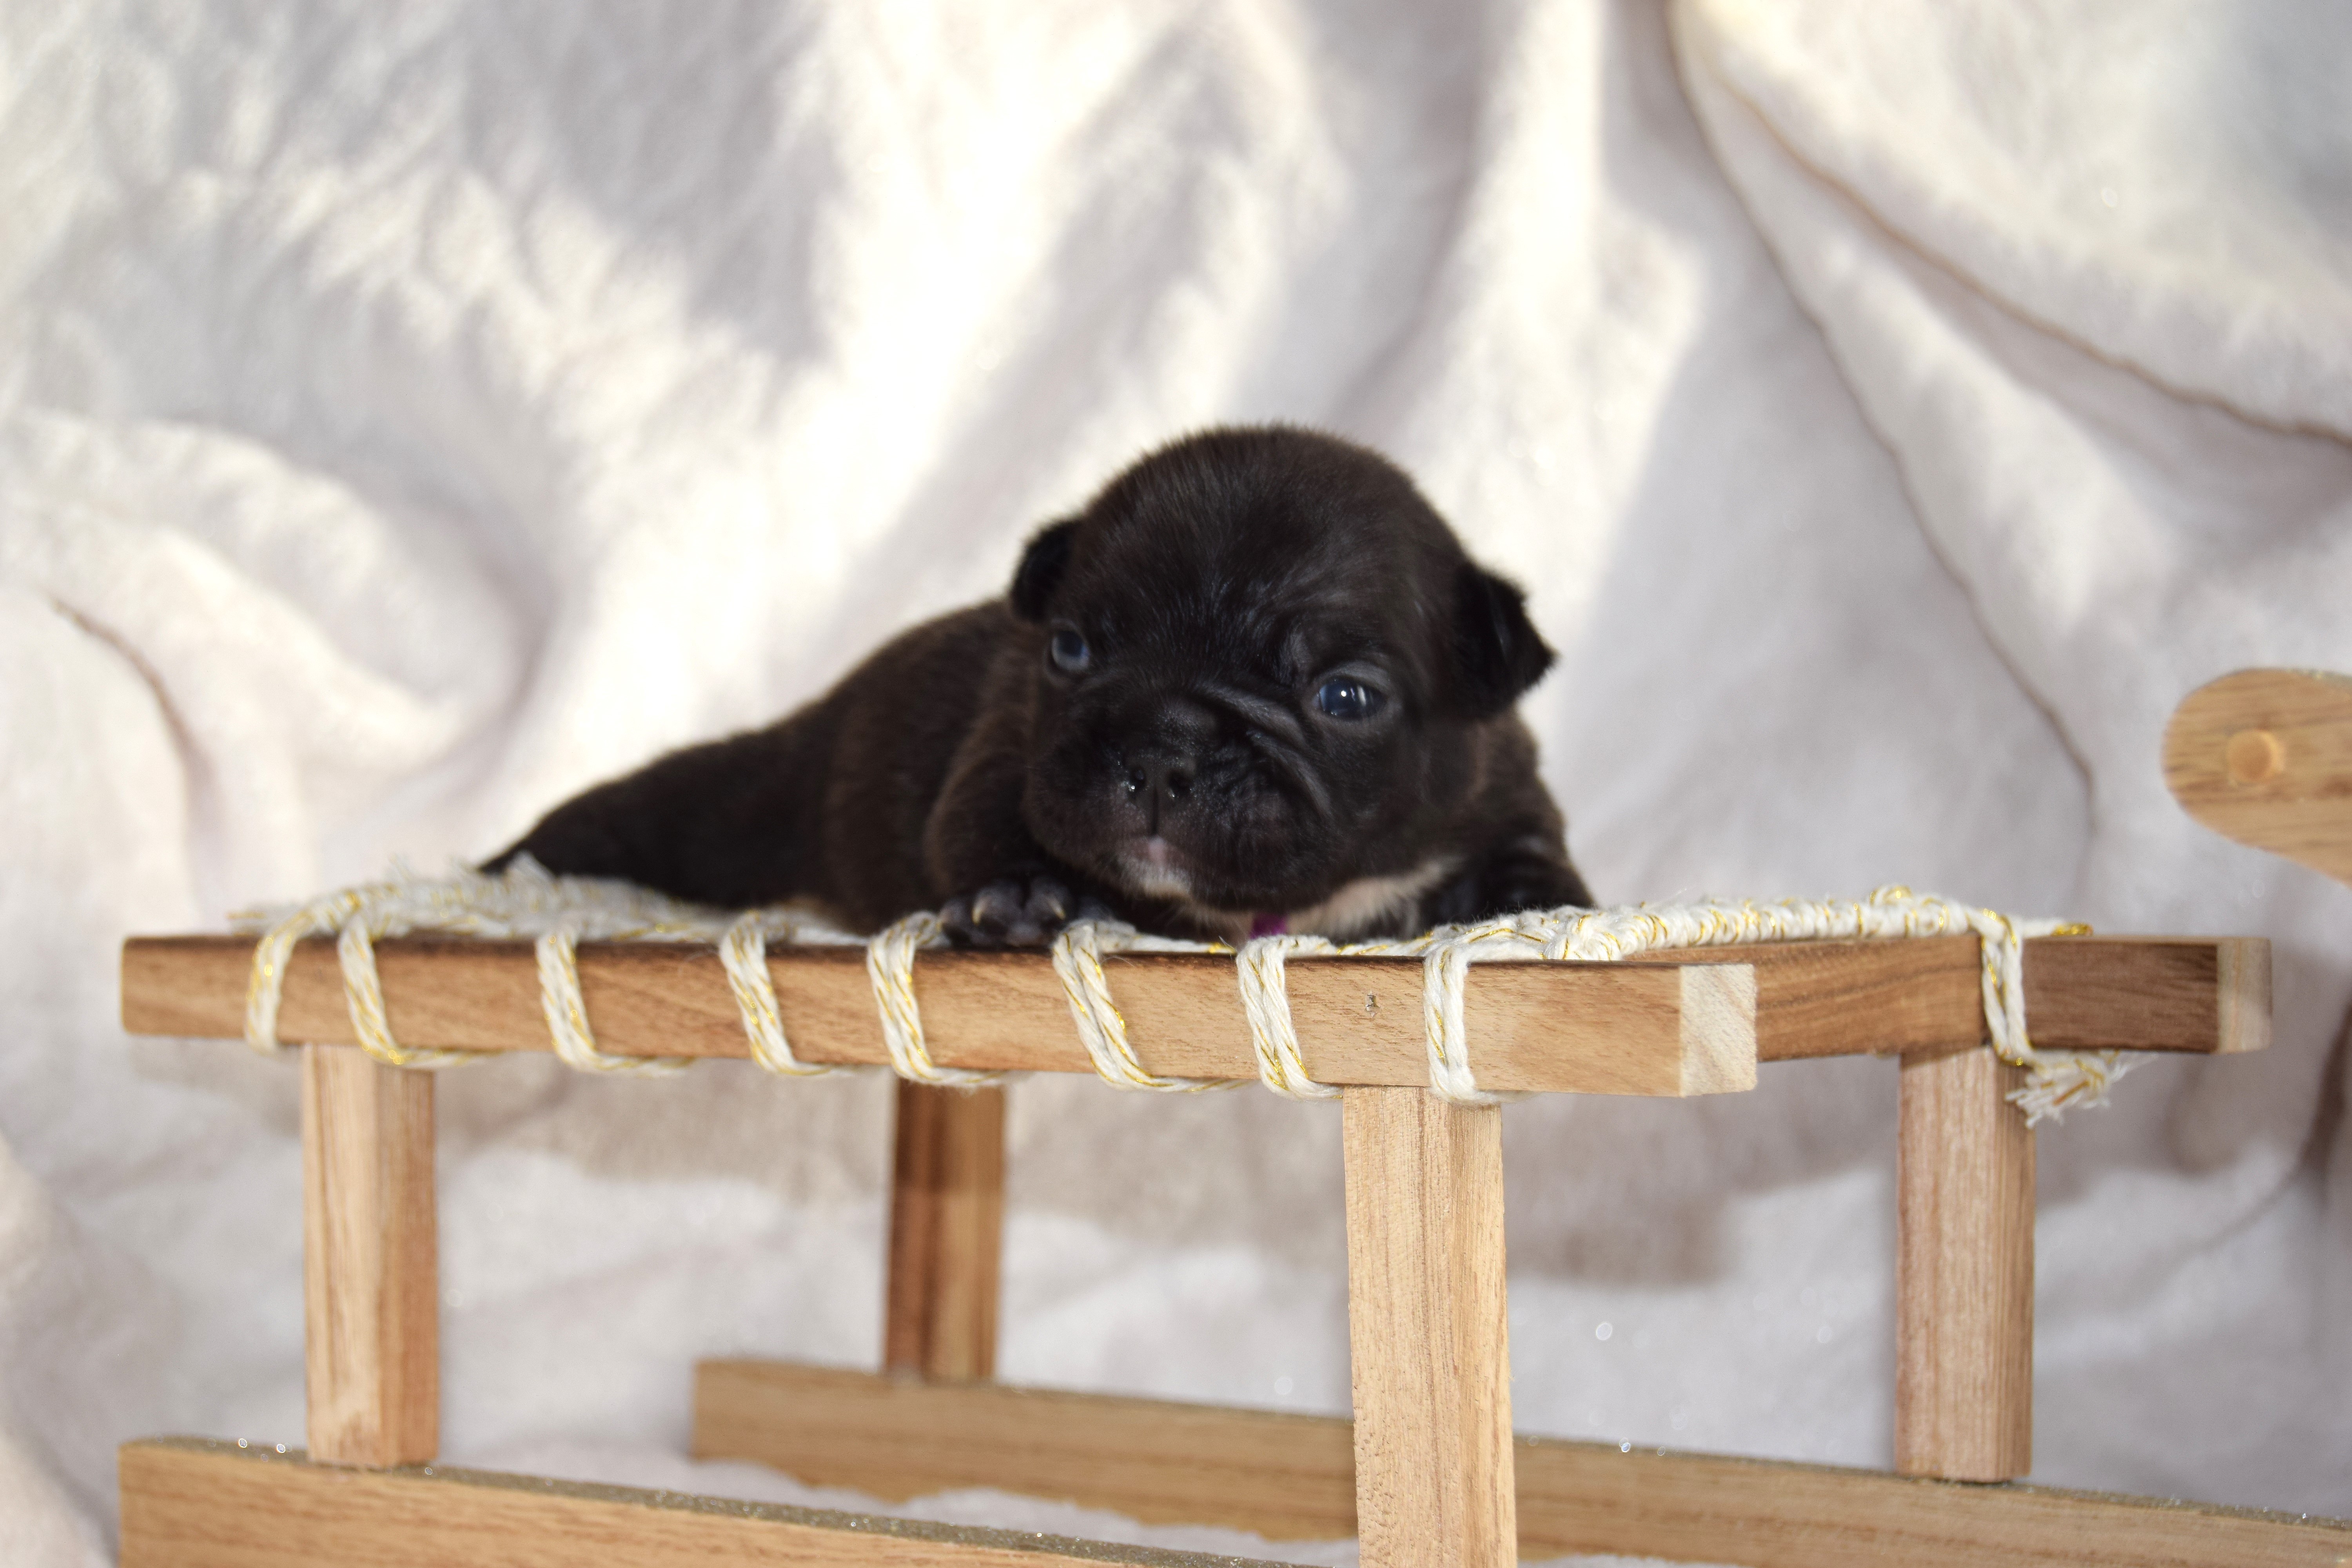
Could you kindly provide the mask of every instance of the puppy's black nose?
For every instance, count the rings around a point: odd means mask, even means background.
[[[1192,793],[1192,768],[1189,763],[1166,762],[1154,758],[1141,766],[1127,769],[1127,794],[1138,796],[1149,789],[1153,795],[1162,795],[1180,800]]]
[[[1139,797],[1148,793],[1156,798],[1180,799],[1190,794],[1193,775],[1189,761],[1151,758],[1129,768],[1124,785],[1130,799]]]
[[[1125,797],[1142,811],[1147,832],[1159,834],[1163,814],[1178,807],[1191,794],[1194,779],[1193,760],[1188,756],[1153,751],[1123,757],[1126,770],[1122,782]]]
[[[1217,740],[1217,715],[1188,693],[1150,692],[1124,712],[1116,753],[1118,782],[1125,800],[1142,814],[1147,830],[1157,835],[1164,814],[1187,807],[1200,777],[1201,766]]]

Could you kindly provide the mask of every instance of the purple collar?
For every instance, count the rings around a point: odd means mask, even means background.
[[[1249,934],[1252,940],[1287,933],[1288,926],[1286,915],[1279,913],[1260,913],[1254,916]]]

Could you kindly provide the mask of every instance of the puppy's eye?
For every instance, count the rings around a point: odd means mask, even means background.
[[[1074,675],[1083,673],[1091,664],[1091,652],[1083,636],[1074,629],[1064,627],[1055,631],[1049,643],[1048,657],[1055,668],[1066,673]]]
[[[1328,717],[1344,721],[1358,721],[1372,717],[1385,702],[1382,694],[1358,679],[1346,677],[1332,677],[1318,689],[1315,700],[1318,710]]]

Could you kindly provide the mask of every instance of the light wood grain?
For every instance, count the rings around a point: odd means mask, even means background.
[[[1752,1015],[1744,1005],[1752,983],[1738,973],[1690,982],[1669,967],[1482,965],[1471,976],[1465,1014],[1480,1082],[1500,1089],[1673,1096],[1752,1086]],[[925,953],[914,971],[929,1048],[941,1065],[979,1069],[1091,1072],[1049,959],[1041,952]],[[548,1050],[530,943],[417,938],[375,944],[391,1027],[404,1045],[488,1050]],[[601,1049],[628,1056],[747,1057],[740,1016],[712,949],[644,943],[581,944],[583,997]],[[1427,1083],[1418,961],[1297,961],[1289,966],[1291,1005],[1310,1072],[1328,1082]],[[1254,1053],[1230,958],[1184,954],[1121,956],[1106,963],[1138,1055],[1148,1071],[1186,1077],[1254,1078]],[[123,1020],[133,1034],[239,1037],[251,944],[233,938],[131,938],[123,950]],[[780,1013],[796,1053],[814,1062],[887,1063],[861,949],[805,949],[771,956]],[[331,942],[299,943],[289,966],[279,1031],[286,1040],[341,1044],[353,1040]]]
[[[437,1255],[434,1161],[434,1079],[430,1074],[384,1067],[357,1051],[307,1046],[302,1063],[306,1397],[310,1449],[324,1461],[369,1467],[418,1463],[435,1457],[438,1432]]]
[[[2083,938],[2030,941],[2024,945],[2023,963],[2029,1033],[2037,1047],[2070,1049],[2119,1049],[2234,1055],[2268,1048],[2271,1042],[2272,954],[2267,940],[2245,938]]]
[[[2168,726],[2164,744],[2165,776],[2171,792],[2192,817],[2225,837],[2283,856],[2352,884],[2352,678],[2330,673],[2261,668],[2238,671],[2208,684],[2183,699]]]
[[[756,1361],[715,1361],[696,1368],[692,1450],[697,1458],[755,1459],[811,1484],[845,1486],[893,1502],[950,1489],[986,1487],[1108,1509],[1150,1523],[1224,1522],[1283,1541],[1353,1535],[1355,1501],[1351,1427],[1346,1420],[982,1384],[942,1385],[854,1371]]]
[[[883,1352],[884,1367],[936,1379],[984,1379],[992,1375],[995,1357],[1003,1194],[1005,1091],[996,1088],[949,1089],[902,1080],[898,1083]]]
[[[2028,940],[2022,950],[2027,1016],[2033,1042],[2047,1048],[2139,1050],[2210,1054],[2259,1050],[2270,1044],[2270,946],[2265,939],[2077,936]],[[1766,944],[1640,954],[1625,962],[1637,964],[1742,963],[1756,970],[1757,1057],[1762,1061],[1861,1054],[1890,1054],[1966,1046],[1984,1038],[1979,941],[1973,935],[1895,941]]]
[[[758,1460],[812,1484],[849,1486],[893,1501],[961,1487],[987,1487],[1113,1510],[1150,1523],[1220,1523],[1280,1540],[1335,1539],[1354,1533],[1353,1441],[1346,1419],[985,1384],[931,1386],[854,1372],[765,1362],[709,1362],[697,1369],[694,1451],[700,1457]],[[1948,1483],[1857,1469],[1703,1456],[1522,1436],[1515,1444],[1520,1555],[1531,1561],[1575,1552],[1618,1552],[1781,1568],[1905,1568],[1928,1563],[1970,1568],[2167,1563],[2190,1568],[2263,1568],[2332,1564],[2352,1551],[2352,1523],[2271,1513],[2018,1486]]]
[[[1517,1562],[1516,1494],[1512,1466],[1504,1242],[1500,1108],[1457,1106],[1414,1089],[1350,1088],[1344,1094],[1344,1151],[1355,1462],[1360,1560],[1366,1568],[1505,1568]]]
[[[1048,1536],[456,1469],[352,1471],[201,1439],[166,1438],[127,1444],[119,1452],[122,1568],[721,1568],[792,1564],[803,1568],[1039,1568],[1110,1563],[1149,1568],[1266,1568],[1248,1560]]]
[[[1898,1168],[1895,1468],[1900,1473],[1974,1481],[2008,1480],[2031,1471],[2033,1310],[2034,1140],[2022,1113],[2002,1098],[2023,1082],[2024,1074],[1983,1048],[1906,1056],[1901,1067]]]
[[[1480,1081],[1495,1089],[1667,1095],[1733,1090],[1752,1083],[1749,1018],[1756,1060],[1908,1050],[1969,1044],[1983,1037],[1976,938],[1801,943],[1649,955],[1622,965],[1485,964],[1472,970],[1465,1013]],[[2046,938],[2025,944],[2026,1008],[2035,1041],[2050,1047],[2206,1051],[2258,1049],[2268,1042],[2269,954],[2261,939]],[[1081,1073],[1091,1069],[1043,954],[940,952],[918,963],[917,985],[933,1052],[949,1066]],[[488,1050],[547,1050],[530,943],[410,937],[376,944],[394,1030],[409,1045]],[[707,947],[586,943],[579,950],[583,994],[602,1047],[629,1055],[744,1058],[749,1050],[718,959]],[[1425,1084],[1419,963],[1407,960],[1297,960],[1289,966],[1292,1005],[1310,1070],[1328,1082]],[[1139,1058],[1150,1071],[1185,1076],[1248,1077],[1255,1069],[1230,961],[1213,955],[1127,955],[1106,963]],[[240,1035],[251,944],[236,937],[131,938],[122,951],[122,1019],[131,1033],[235,1038]],[[771,971],[795,1050],[815,1061],[887,1063],[861,955],[856,950],[804,950],[772,956]],[[289,966],[280,1032],[288,1039],[344,1045],[353,1040],[331,942],[299,943]]]

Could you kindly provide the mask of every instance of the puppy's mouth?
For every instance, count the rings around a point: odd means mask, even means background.
[[[1213,873],[1203,878],[1203,869],[1181,848],[1158,834],[1145,834],[1128,839],[1115,854],[1116,880],[1130,893],[1148,898],[1167,900],[1183,906],[1193,918],[1223,932],[1226,928],[1247,929],[1249,935],[1264,935],[1285,929],[1281,912],[1262,913],[1251,908],[1230,910],[1213,895],[1223,889]]]
[[[1202,899],[1196,868],[1183,850],[1157,834],[1145,834],[1129,839],[1115,856],[1118,881],[1133,894],[1176,903],[1201,927],[1230,941],[1281,933],[1288,930],[1287,910],[1230,909]],[[1213,889],[1218,880],[1212,876],[1207,880]]]
[[[1150,834],[1129,840],[1117,854],[1122,881],[1133,891],[1147,897],[1178,900],[1189,898],[1193,886],[1193,874],[1181,851],[1158,834]]]

